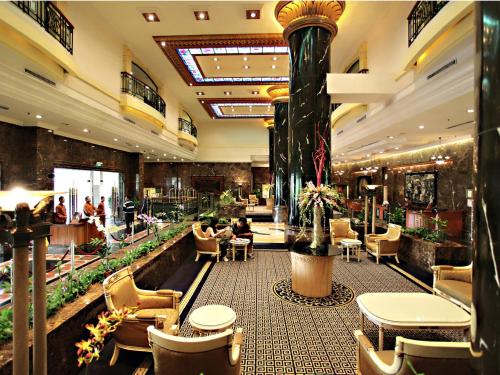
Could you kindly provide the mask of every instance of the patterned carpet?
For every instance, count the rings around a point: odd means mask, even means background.
[[[236,327],[243,327],[245,340],[242,356],[242,374],[355,374],[356,358],[356,346],[353,331],[359,327],[359,310],[355,301],[341,307],[304,307],[284,301],[274,294],[273,285],[278,281],[289,278],[291,271],[290,256],[288,252],[258,251],[255,259],[245,262],[220,262],[215,265],[190,311],[207,304],[220,304],[232,307],[237,313]],[[353,262],[348,263],[336,256],[334,270],[334,281],[344,284],[352,289],[356,295],[368,292],[396,291],[423,292],[420,288],[385,265],[376,265],[373,261],[363,257],[361,263]],[[441,340],[446,339],[460,340],[460,332],[428,331],[404,331],[404,337]],[[385,348],[394,347],[394,338],[399,332],[387,330],[385,337]],[[367,322],[364,329],[375,344],[377,333],[375,326]],[[187,318],[181,328],[180,336],[191,336],[192,332]]]

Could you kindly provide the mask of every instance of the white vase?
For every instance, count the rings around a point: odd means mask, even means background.
[[[321,224],[322,214],[321,206],[315,205],[313,209],[313,240],[310,246],[313,249],[318,247],[321,246],[322,242],[323,232]]]

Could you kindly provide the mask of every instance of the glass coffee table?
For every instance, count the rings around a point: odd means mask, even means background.
[[[364,319],[365,317],[379,327],[378,350],[383,350],[384,329],[459,329],[464,331],[465,338],[470,328],[471,318],[467,312],[453,303],[441,297],[435,295],[424,293],[366,293],[357,297],[357,303],[360,309],[361,317],[361,330],[364,330]]]
[[[200,335],[216,333],[221,332],[232,326],[236,319],[236,314],[234,310],[229,307],[222,305],[207,305],[196,309],[189,315],[189,322],[194,332]]]

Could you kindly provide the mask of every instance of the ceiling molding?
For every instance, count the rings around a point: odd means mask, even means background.
[[[253,115],[248,114],[248,115],[221,115],[215,111],[214,107],[218,104],[222,104],[229,105],[227,104],[244,105],[262,105],[271,106],[271,100],[268,98],[213,98],[209,99],[197,99],[212,119],[263,119],[274,118],[274,114],[272,111],[267,115],[261,115],[257,114]]]
[[[186,83],[191,86],[209,86],[232,85],[270,85],[288,82],[271,77],[254,77],[257,78],[263,78],[259,81],[224,81],[222,77],[213,78],[215,80],[220,78],[220,81],[214,81],[206,82],[201,68],[195,58],[194,62],[197,66],[203,77],[203,81],[197,81],[193,76],[176,50],[181,49],[204,49],[234,47],[287,47],[287,44],[280,33],[275,33],[271,34],[229,34],[207,35],[163,36],[152,36],[156,43]],[[248,53],[248,55],[287,55],[287,51],[282,52],[272,52]],[[224,53],[224,55],[234,55],[235,53]],[[213,52],[212,56],[218,56],[219,54]],[[206,54],[201,54],[198,56],[206,56]],[[244,55],[245,53],[236,53]]]

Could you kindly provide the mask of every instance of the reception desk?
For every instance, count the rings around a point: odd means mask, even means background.
[[[97,231],[95,224],[89,224],[84,218],[80,223],[72,224],[55,224],[51,225],[50,230],[51,239],[50,240],[51,245],[69,246],[73,240],[76,246],[82,245],[89,242],[93,238],[102,237],[101,233]]]

